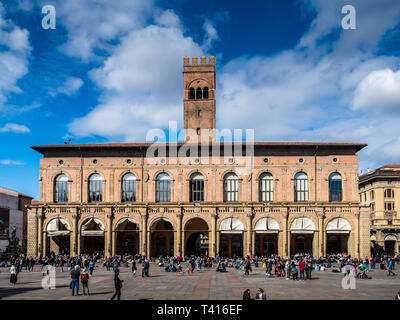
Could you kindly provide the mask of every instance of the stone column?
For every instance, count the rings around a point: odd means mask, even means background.
[[[252,212],[247,212],[246,215],[246,225],[247,223],[246,229],[247,229],[245,233],[246,239],[246,246],[244,249],[244,256],[248,256],[247,255],[251,257],[253,255],[252,246],[252,240],[251,242],[252,236],[251,238],[252,232]]]
[[[37,208],[33,209],[30,209],[28,213],[28,219],[27,246],[27,256],[29,257],[31,256],[35,258],[38,254],[38,233],[37,212]]]
[[[179,213],[176,213],[177,222],[176,239],[176,249],[174,255],[177,256],[177,255],[182,256],[182,216],[183,216],[182,212],[177,212]],[[181,210],[183,210],[182,208]]]
[[[318,208],[317,211],[318,221],[318,225],[319,235],[318,233],[319,239],[318,252],[318,256],[322,256],[326,255],[324,253],[325,233],[324,226],[324,212],[322,208]]]
[[[44,209],[42,209],[42,212],[39,212],[36,217],[37,217],[38,233],[37,232],[38,239],[37,244],[38,242],[38,255],[39,257],[43,256],[43,227],[44,213]]]
[[[72,236],[71,246],[71,250],[72,256],[75,256],[79,254],[78,244],[79,238],[79,232],[78,228],[79,218],[78,208],[77,207],[76,212],[72,213],[73,222],[73,226],[71,234]]]
[[[148,208],[146,208],[146,212],[141,213],[142,233],[142,249],[141,254],[147,256],[145,257],[149,257],[149,240],[147,227],[148,215]]]
[[[283,236],[283,253],[285,257],[289,257],[290,255],[290,232],[288,224],[288,207],[285,207],[283,210],[282,214],[283,222],[283,232],[282,230]]]
[[[218,255],[217,242],[217,235],[216,228],[217,214],[215,213],[211,213],[211,229],[209,241],[209,253],[211,257],[216,257],[217,253]]]
[[[115,240],[112,226],[113,222],[114,215],[111,208],[111,210],[107,213],[108,224],[107,222],[107,235],[105,238],[106,243],[105,244],[105,248],[106,256],[114,255],[115,251],[114,247],[115,243]]]
[[[360,226],[360,216],[359,212],[355,212],[354,215],[356,223],[355,226],[355,230],[353,239],[354,241],[354,250],[355,256],[356,258],[360,258],[360,240],[359,236],[360,234],[359,230]]]

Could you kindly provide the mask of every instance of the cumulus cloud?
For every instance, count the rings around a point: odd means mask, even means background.
[[[347,1],[302,0],[301,4],[304,14],[314,13],[313,22],[293,48],[271,56],[247,56],[235,58],[224,66],[220,65],[217,76],[217,128],[255,128],[257,140],[295,140],[368,142],[370,147],[360,153],[362,166],[367,162],[381,165],[385,158],[400,161],[400,156],[390,150],[389,144],[397,145],[399,116],[393,116],[389,121],[381,111],[392,111],[396,109],[398,72],[399,58],[379,53],[379,46],[383,37],[388,37],[400,20],[400,8],[396,0],[383,0],[378,3],[371,0],[353,1],[357,14],[357,30],[341,30],[341,9]],[[148,129],[155,127],[165,127],[169,120],[177,120],[181,124],[183,106],[182,101],[182,57],[186,56],[207,54],[215,40],[220,39],[213,21],[206,19],[203,26],[204,40],[201,44],[196,43],[186,34],[178,16],[173,11],[157,11],[152,25],[135,27],[119,38],[118,45],[113,47],[109,56],[100,67],[89,73],[92,79],[103,92],[99,104],[84,117],[74,120],[69,126],[70,132],[76,136],[97,135],[118,141],[143,140]],[[385,69],[385,82],[377,87],[378,76]],[[380,106],[377,113],[370,113],[372,104],[378,102]],[[368,84],[377,88],[369,90]]]
[[[380,112],[385,111],[400,113],[400,70],[396,72],[388,68],[381,70],[376,70],[368,74],[360,83],[356,89],[352,106],[354,110],[360,110]]]
[[[2,127],[0,128],[0,132],[5,132],[22,133],[29,133],[30,131],[30,129],[26,126],[13,123],[7,123]]]
[[[80,89],[83,84],[83,80],[81,78],[73,77],[67,77],[63,84],[54,91],[50,92],[51,95],[54,96],[58,93],[64,94],[68,96],[74,95]]]
[[[151,14],[153,7],[153,0],[120,0],[116,1],[104,0],[71,0],[67,1],[63,0],[55,0],[53,3],[57,10],[57,24],[67,29],[67,41],[60,48],[61,51],[69,56],[78,58],[85,62],[88,62],[94,59],[101,59],[100,51],[108,51],[112,49],[111,42],[128,33],[132,30],[143,27],[145,23]],[[41,6],[48,4],[48,0],[38,0]]]
[[[74,120],[69,127],[71,133],[77,136],[99,135],[112,139],[133,140],[144,139],[148,130],[155,127],[167,127],[169,120],[182,122],[182,73],[183,57],[187,55],[202,55],[202,49],[191,38],[184,35],[181,29],[176,28],[175,22],[172,27],[153,25],[133,31],[121,39],[119,46],[115,49],[113,55],[107,58],[102,67],[91,71],[90,76],[103,91],[101,99],[101,104],[82,118]],[[177,20],[171,17],[172,12],[168,12],[170,21]]]
[[[29,33],[26,29],[22,29],[15,25],[10,19],[6,19],[6,13],[2,4],[0,2],[0,85],[0,110],[4,108],[4,104],[7,100],[7,95],[11,93],[21,93],[21,89],[17,85],[18,80],[22,78],[28,71],[28,59],[31,49],[29,42]]]

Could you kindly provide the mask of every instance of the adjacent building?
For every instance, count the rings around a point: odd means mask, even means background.
[[[63,145],[44,145],[31,147],[43,155],[40,161],[40,198],[29,207],[28,255],[39,256],[52,252],[87,253],[101,250],[107,255],[130,253],[141,253],[147,256],[206,254],[213,256],[269,255],[273,252],[285,257],[303,251],[320,257],[329,253],[347,252],[356,257],[365,257],[370,251],[370,213],[368,207],[360,204],[358,193],[358,151],[367,145],[358,143],[272,142],[216,143],[215,126],[215,57],[197,59],[184,57],[184,128],[192,130],[185,137],[184,141],[190,141],[193,136],[198,137],[198,144],[176,143],[158,144],[155,152],[149,152],[154,145],[147,143],[118,143]],[[208,130],[212,130],[208,137],[202,135]]]
[[[369,206],[371,218],[371,251],[374,253],[380,253],[384,252],[390,254],[400,253],[400,165],[393,164],[389,164],[367,173],[359,177],[359,188],[360,202],[364,205]]]
[[[0,187],[0,252],[5,252],[9,243],[9,238],[11,238],[13,227],[16,229],[16,236],[19,240],[19,245],[22,251],[25,252],[27,245],[27,208],[26,206],[30,204],[33,198],[13,190],[2,187]]]

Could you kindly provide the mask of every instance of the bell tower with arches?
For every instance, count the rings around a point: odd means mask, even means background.
[[[215,77],[215,56],[210,56],[207,63],[206,56],[202,56],[199,64],[198,57],[192,57],[191,64],[188,56],[184,58],[184,69],[183,73],[184,95],[184,116],[185,142],[189,140],[192,134],[196,137],[198,142],[209,143],[215,140],[215,123],[216,119],[215,88],[216,84]]]

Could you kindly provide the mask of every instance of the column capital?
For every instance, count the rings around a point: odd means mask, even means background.
[[[75,220],[79,219],[79,215],[80,216],[78,212],[74,212],[71,214],[72,218],[77,219]]]
[[[42,220],[43,220],[45,215],[44,214],[43,212],[40,212],[36,213],[36,218]]]
[[[216,213],[211,213],[210,215],[212,219],[216,220],[218,216],[218,214]]]
[[[107,218],[111,220],[114,218],[114,214],[111,212],[112,213],[107,213]]]
[[[183,216],[182,212],[176,212],[176,218],[181,220]]]

